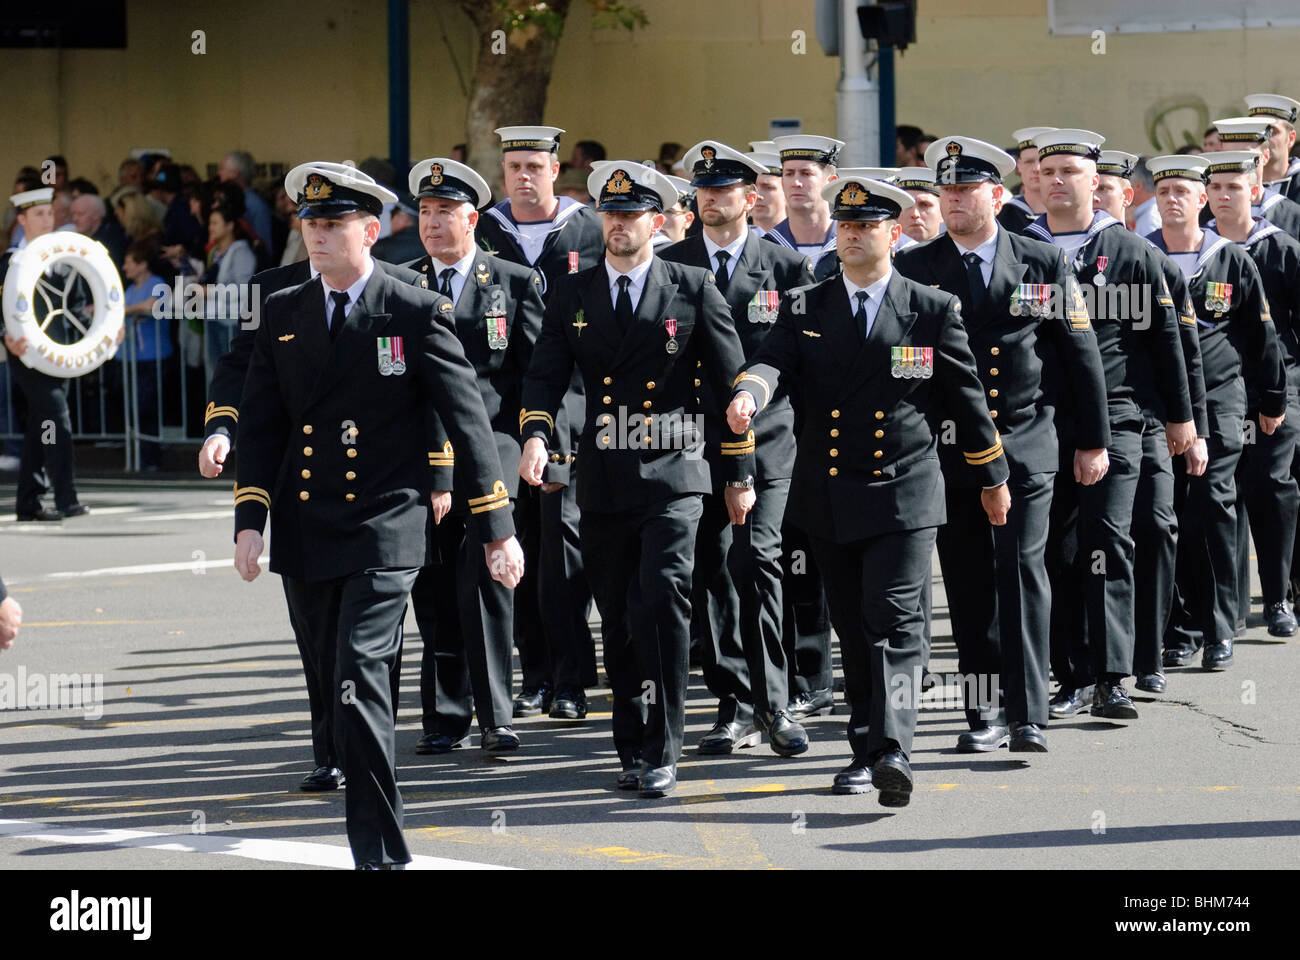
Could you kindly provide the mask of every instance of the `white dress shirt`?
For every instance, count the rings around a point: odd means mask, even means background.
[[[451,298],[453,304],[458,303],[460,295],[467,280],[468,275],[476,255],[476,251],[472,248],[467,255],[454,263],[446,263],[436,258],[431,257],[431,270],[436,275],[430,278],[430,288],[435,292],[441,292],[442,276],[443,271],[451,267],[455,272],[451,279]]]
[[[729,282],[733,272],[741,256],[747,237],[747,233],[742,233],[740,237],[725,247],[719,246],[706,233],[702,234],[712,269],[716,277],[719,265],[717,255],[718,251],[725,251],[728,255],[726,271]]]
[[[348,300],[344,307],[345,317],[350,315],[351,310],[358,300],[374,271],[374,260],[367,256],[366,265],[360,278],[346,290]],[[334,301],[330,294],[335,291],[320,277],[325,296],[325,319],[327,331],[329,329],[334,310]]]
[[[643,291],[647,275],[654,258],[650,257],[626,274],[631,280],[628,291],[634,313],[637,308]],[[615,270],[606,258],[605,265],[609,281],[611,303],[616,304],[619,291],[618,279],[624,275]]]
[[[964,258],[967,253],[974,253],[979,256],[981,273],[986,290],[990,282],[993,262],[996,252],[1000,227],[998,227],[991,238],[978,246],[969,250],[953,240],[952,241],[959,255]]]
[[[865,290],[867,297],[864,306],[866,317],[866,331],[869,336],[880,308],[886,288],[892,276],[893,271],[891,266],[879,280],[864,288],[858,286],[848,279],[846,274],[842,275],[844,285],[848,293],[850,308],[852,312],[856,314],[858,303],[856,295],[859,291]]]

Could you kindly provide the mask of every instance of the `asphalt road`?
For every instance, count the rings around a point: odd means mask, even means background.
[[[409,614],[397,745],[408,840],[419,867],[730,868],[1276,868],[1300,863],[1300,652],[1295,641],[1270,641],[1256,615],[1229,671],[1171,670],[1165,696],[1136,695],[1141,717],[1127,725],[1080,717],[1050,725],[1048,753],[1026,762],[1007,754],[961,756],[952,749],[963,722],[957,709],[923,709],[912,762],[918,784],[910,807],[888,812],[872,796],[842,797],[829,793],[830,777],[847,762],[843,715],[810,721],[813,748],[801,758],[780,759],[765,746],[718,758],[697,757],[693,744],[709,728],[713,709],[698,673],[692,675],[687,744],[676,794],[653,802],[615,791],[607,689],[590,689],[592,711],[585,723],[533,718],[515,722],[525,747],[509,759],[488,758],[475,745],[444,757],[416,757],[420,639]],[[305,689],[278,579],[269,573],[246,585],[234,574],[229,483],[85,481],[80,485],[91,516],[57,525],[13,524],[12,513],[0,518],[0,572],[26,611],[18,646],[0,656],[0,693],[11,697],[0,716],[0,869],[81,868],[192,869],[349,867],[341,794],[306,795],[295,788],[311,765]],[[90,685],[79,709],[50,709],[30,701],[53,674],[80,674]],[[937,581],[933,671],[956,672],[941,582]],[[0,504],[13,504],[10,486],[0,488]]]

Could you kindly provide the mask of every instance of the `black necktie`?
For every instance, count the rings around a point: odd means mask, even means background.
[[[725,295],[728,287],[729,279],[727,264],[730,258],[730,254],[724,250],[719,250],[715,255],[718,261],[717,268],[715,272],[715,280],[718,290]]]
[[[619,288],[614,307],[615,318],[621,332],[626,333],[631,327],[633,320],[633,309],[629,289],[631,281],[629,276],[620,276],[617,281]]]
[[[865,290],[860,290],[855,293],[857,305],[854,315],[858,323],[864,339],[865,340],[869,333],[867,322],[866,305],[869,296]]]
[[[447,268],[440,272],[440,284],[439,291],[442,295],[454,300],[452,289],[451,279],[455,272],[454,268]]]
[[[334,307],[329,330],[331,342],[336,338],[346,320],[346,308],[349,298],[347,291],[331,291],[330,296],[334,303]]]
[[[985,299],[986,289],[982,274],[981,259],[975,252],[969,252],[962,255],[967,267],[967,274],[971,297],[971,312],[978,310],[982,307]]]

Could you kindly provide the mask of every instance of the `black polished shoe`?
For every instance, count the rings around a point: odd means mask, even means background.
[[[873,784],[878,793],[878,801],[883,807],[903,807],[908,805],[913,787],[913,779],[910,765],[901,750],[896,748],[882,753],[873,764],[871,770]]]
[[[617,779],[617,790],[637,790],[639,786],[640,775],[643,763],[639,756],[633,755],[621,758],[621,770]]]
[[[638,796],[644,798],[660,798],[665,796],[676,787],[677,781],[675,765],[653,768],[645,764],[641,772],[638,785]]]
[[[1093,694],[1093,684],[1076,689],[1060,688],[1049,702],[1048,710],[1050,719],[1062,719],[1074,716],[1089,708]]]
[[[729,754],[735,749],[757,746],[762,738],[756,726],[752,723],[744,724],[737,722],[719,722],[698,742],[698,753],[708,755],[720,755]]]
[[[1298,627],[1296,618],[1290,604],[1285,601],[1280,601],[1269,606],[1266,612],[1267,629],[1270,636],[1281,637],[1291,637],[1295,635]]]
[[[383,871],[406,870],[406,863],[400,863],[361,862],[356,865],[355,870],[378,871]]]
[[[809,738],[804,727],[790,719],[784,711],[779,711],[774,714],[756,714],[755,721],[758,727],[768,736],[771,748],[778,756],[791,757],[805,753],[809,748]]]
[[[345,776],[339,768],[322,766],[317,768],[304,778],[300,785],[300,790],[306,792],[322,792],[335,790],[344,786],[346,782]]]
[[[1009,748],[1010,752],[1032,752],[1043,753],[1047,752],[1046,740],[1042,727],[1036,724],[1012,722],[1010,726],[1010,739]]]
[[[1205,646],[1202,657],[1202,668],[1215,671],[1226,669],[1233,664],[1233,648],[1234,642],[1232,638],[1227,638]]]
[[[88,506],[80,503],[75,503],[65,508],[60,508],[59,512],[66,518],[73,518],[88,515],[90,511]]]
[[[480,728],[480,746],[483,750],[496,753],[513,751],[518,749],[520,745],[520,739],[510,726],[492,728]]]
[[[538,715],[544,711],[549,711],[552,702],[553,692],[547,683],[535,688],[526,687],[522,689],[520,694],[513,700],[512,713],[513,717],[517,718]]]
[[[1099,680],[1095,686],[1094,697],[1090,712],[1094,716],[1099,716],[1109,719],[1119,719],[1128,720],[1137,718],[1138,714],[1132,701],[1128,696],[1122,681],[1108,682]]]
[[[458,748],[468,746],[470,741],[468,736],[454,740],[449,736],[442,734],[429,734],[421,737],[415,748],[415,753],[423,755],[438,754],[444,754]]]
[[[1165,648],[1162,655],[1162,664],[1165,668],[1187,666],[1193,663],[1198,652],[1198,648],[1190,644],[1181,644]]]
[[[63,514],[58,511],[43,507],[41,507],[34,511],[17,511],[16,518],[18,522],[57,522],[63,520]]]
[[[835,775],[831,790],[832,794],[845,795],[852,795],[870,793],[873,789],[871,762],[866,759],[855,757],[852,763]]]
[[[1135,687],[1145,692],[1156,693],[1161,693],[1165,692],[1167,684],[1166,676],[1163,672],[1157,671],[1157,672],[1139,675],[1135,681]]]
[[[959,737],[956,746],[957,753],[967,753],[993,752],[1001,747],[1007,746],[1010,740],[1010,735],[1008,727],[1000,725],[990,725],[978,730],[973,730],[962,733]]]
[[[569,719],[574,720],[583,719],[587,716],[588,708],[588,702],[584,691],[576,689],[562,689],[557,692],[549,710],[549,717],[559,719]]]
[[[834,695],[831,687],[816,690],[801,692],[796,695],[787,706],[786,713],[791,720],[800,721],[815,716],[829,715],[833,713],[834,701]]]

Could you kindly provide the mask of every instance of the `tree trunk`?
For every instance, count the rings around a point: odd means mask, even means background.
[[[554,56],[571,0],[548,0],[547,7],[552,28],[531,20],[511,28],[511,15],[535,7],[531,0],[462,0],[461,8],[473,23],[481,39],[471,79],[467,113],[467,163],[484,176],[492,189],[495,202],[503,198],[500,141],[493,129],[508,125],[542,124]]]

